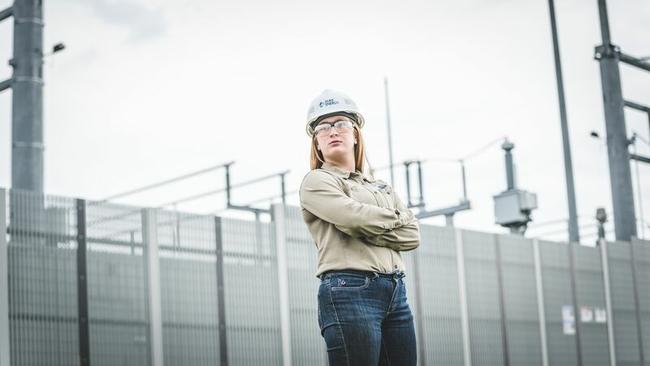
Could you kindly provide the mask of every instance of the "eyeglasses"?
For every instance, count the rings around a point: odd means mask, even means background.
[[[314,129],[314,135],[323,135],[329,133],[330,129],[335,127],[338,132],[343,130],[352,129],[353,127],[353,122],[346,120],[341,120],[334,122],[324,122],[318,125]]]

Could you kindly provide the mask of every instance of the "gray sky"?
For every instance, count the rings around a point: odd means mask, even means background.
[[[538,193],[539,208],[533,216],[536,223],[568,217],[560,129],[547,0],[376,1],[370,0],[317,2],[292,0],[252,1],[59,0],[45,2],[46,48],[62,40],[67,50],[45,60],[45,184],[47,193],[95,199],[234,159],[233,182],[290,169],[288,189],[296,189],[308,168],[309,140],[303,130],[308,102],[325,88],[344,90],[361,106],[367,121],[364,132],[373,166],[388,164],[382,77],[389,76],[395,160],[422,158],[460,158],[504,135],[514,141],[519,187]],[[592,54],[600,38],[596,0],[556,1],[580,223],[590,226],[596,207],[603,206],[612,211],[605,141],[588,137],[591,129],[605,135],[599,67]],[[468,193],[475,209],[456,215],[457,226],[485,231],[504,231],[493,224],[493,196],[506,188],[502,150],[496,145],[467,161]],[[608,1],[612,38],[628,55],[650,56],[650,3],[646,0]],[[429,209],[456,204],[461,196],[459,166],[435,161],[425,164],[425,196]],[[120,201],[131,204],[154,205],[225,186],[221,171]],[[0,94],[0,186],[10,186],[10,92]],[[650,105],[650,75],[621,65],[624,97]],[[234,192],[234,200],[240,204],[278,192],[278,185],[270,182]],[[223,194],[177,207],[186,211],[211,212],[225,206]],[[627,129],[649,140],[647,118],[640,113],[627,110]],[[650,222],[650,166],[639,166],[645,221]],[[0,23],[0,60],[11,58],[12,23]],[[545,237],[563,239],[563,224],[530,229],[531,234],[554,232]],[[11,76],[11,70],[5,62],[0,62],[0,80]],[[404,178],[402,169],[397,171],[396,189],[404,193]],[[640,142],[638,153],[650,154],[649,146]],[[11,1],[0,0],[0,9],[10,5]],[[595,228],[586,228],[584,234],[595,234]],[[387,170],[377,174],[388,181]]]

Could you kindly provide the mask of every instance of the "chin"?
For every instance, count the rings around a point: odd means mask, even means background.
[[[328,152],[328,154],[324,156],[331,159],[339,160],[342,157],[344,157],[349,154],[353,155],[353,151],[349,151],[341,149],[332,149],[332,150]]]

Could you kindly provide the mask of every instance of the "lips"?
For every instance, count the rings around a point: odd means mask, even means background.
[[[340,140],[333,140],[335,141],[331,141],[328,145],[331,145],[337,143],[342,143],[342,141]]]

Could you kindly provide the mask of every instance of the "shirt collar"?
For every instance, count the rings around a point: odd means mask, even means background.
[[[347,179],[354,177],[360,177],[368,182],[372,183],[372,182],[376,181],[369,176],[358,171],[352,172],[347,171],[336,166],[330,163],[324,162],[321,168],[329,171],[342,178]]]

